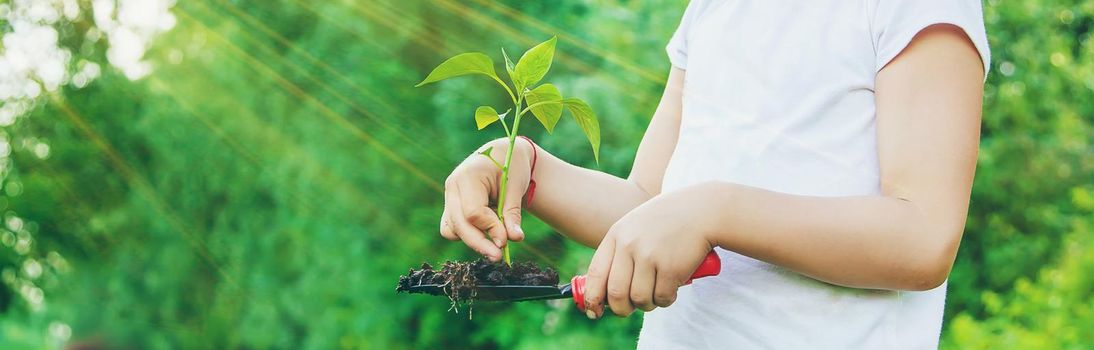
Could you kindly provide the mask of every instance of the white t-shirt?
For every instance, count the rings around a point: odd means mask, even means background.
[[[665,174],[663,192],[706,181],[727,181],[791,194],[821,196],[879,195],[879,168],[876,147],[874,84],[876,73],[906,47],[915,34],[931,24],[949,23],[964,29],[988,68],[989,55],[980,2],[973,0],[692,0],[667,49],[672,64],[686,70],[682,122],[678,144]],[[681,288],[675,305],[647,313],[637,346],[642,349],[710,348],[723,349],[917,349],[938,347],[946,285],[924,292],[865,290],[830,285],[783,268],[718,248],[724,264],[720,275]]]

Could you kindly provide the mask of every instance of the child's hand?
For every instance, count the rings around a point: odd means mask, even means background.
[[[503,138],[486,144],[458,165],[445,181],[445,203],[440,222],[440,234],[450,240],[461,240],[468,246],[492,261],[499,261],[502,256],[501,248],[505,246],[507,240],[523,241],[524,235],[520,227],[521,217],[521,202],[528,185],[530,176],[530,144],[519,140],[512,156],[513,160],[510,169],[506,200],[502,205],[506,225],[502,225],[495,211],[496,205],[501,179],[501,170],[488,158],[478,153],[492,147],[492,157],[502,163],[509,143]]]
[[[650,311],[657,307],[667,307],[675,301],[677,289],[690,277],[705,256],[714,247],[696,225],[688,202],[672,193],[659,196],[634,209],[613,225],[597,249],[588,269],[585,294],[586,314],[591,318],[600,318],[604,312],[603,304],[605,296],[613,312],[620,316],[628,316],[635,308]]]

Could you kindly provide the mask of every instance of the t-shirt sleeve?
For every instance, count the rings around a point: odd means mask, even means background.
[[[872,28],[876,52],[876,71],[880,71],[903,50],[920,31],[934,24],[950,24],[962,29],[972,42],[979,54],[984,67],[985,77],[990,69],[990,52],[984,24],[982,3],[978,0],[877,0]]]
[[[687,44],[688,33],[698,14],[705,5],[706,0],[691,0],[686,8],[681,21],[666,47],[667,54],[672,65],[681,69],[686,69],[688,53]]]

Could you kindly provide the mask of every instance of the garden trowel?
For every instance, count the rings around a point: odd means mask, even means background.
[[[579,311],[585,312],[584,295],[586,275],[578,275],[571,278],[571,283],[558,286],[493,285],[481,285],[475,287],[475,299],[485,301],[494,301],[513,302],[572,298]],[[721,268],[721,262],[716,252],[710,251],[696,270],[683,285],[688,285],[695,279],[718,275]],[[439,284],[422,284],[415,286],[411,286],[409,292],[443,296],[448,295],[447,286]]]

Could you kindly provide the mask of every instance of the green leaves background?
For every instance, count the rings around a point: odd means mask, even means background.
[[[393,281],[413,265],[474,257],[473,252],[436,234],[442,199],[436,188],[456,163],[498,133],[473,131],[476,106],[506,107],[510,98],[481,73],[416,89],[412,87],[437,65],[458,52],[487,51],[500,71],[499,46],[516,55],[556,34],[559,38],[547,82],[591,105],[604,126],[598,166],[578,122],[558,121],[550,135],[537,121],[520,130],[567,161],[626,177],[669,66],[663,49],[687,2],[682,0],[532,1],[455,0],[342,2],[181,0],[172,9],[178,24],[157,39],[146,57],[155,69],[146,79],[131,81],[111,66],[105,54],[110,41],[91,41],[85,30],[95,27],[90,1],[79,0],[80,16],[56,25],[61,44],[71,51],[74,70],[84,61],[101,66],[102,76],[84,88],[65,87],[56,103],[44,95],[0,133],[10,146],[0,157],[0,349],[59,348],[67,325],[71,341],[101,339],[133,349],[213,348],[366,349],[482,348],[486,349],[633,348],[642,315],[591,322],[566,303],[476,304],[470,320],[466,308],[455,314],[442,299],[393,294]],[[1091,344],[1094,213],[1091,137],[1094,112],[1094,9],[1089,1],[985,1],[985,20],[994,55],[986,89],[982,144],[967,229],[949,284],[942,347],[956,349],[1082,349]],[[569,242],[529,215],[517,257],[558,267],[564,277],[583,272],[593,250]],[[28,300],[30,288],[40,288],[42,304]],[[48,145],[48,156],[39,157],[39,142]]]

